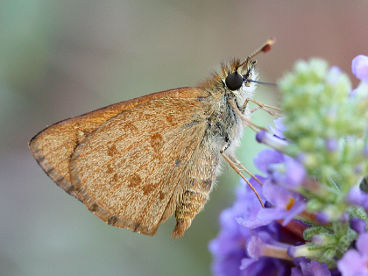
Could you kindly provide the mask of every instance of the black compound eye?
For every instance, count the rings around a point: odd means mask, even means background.
[[[242,86],[243,82],[243,76],[236,72],[230,74],[226,77],[225,82],[226,86],[232,91],[237,90]]]

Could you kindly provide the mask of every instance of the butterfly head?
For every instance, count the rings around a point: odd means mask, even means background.
[[[230,62],[222,65],[221,71],[215,74],[204,84],[204,88],[208,89],[213,93],[227,94],[231,97],[242,96],[240,97],[250,96],[254,89],[255,85],[252,81],[257,79],[257,74],[255,68],[256,61],[254,60],[243,61],[239,59],[235,59]]]
[[[204,87],[212,92],[217,93],[219,92],[235,96],[239,95],[242,96],[247,96],[247,93],[251,93],[254,89],[257,76],[255,69],[256,61],[254,58],[260,53],[264,52],[268,52],[271,48],[275,41],[274,39],[269,39],[264,44],[245,59],[235,59],[227,64],[223,64],[220,72],[213,75],[213,77],[205,83]]]
[[[245,60],[247,61],[241,63],[240,60],[235,60],[228,66],[228,70],[225,70],[224,79],[223,77],[222,81],[226,89],[234,92],[235,93],[240,90],[243,86],[250,86],[250,80],[255,77],[255,68],[256,61],[254,60]]]

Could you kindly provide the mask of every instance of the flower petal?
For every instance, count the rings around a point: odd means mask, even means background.
[[[258,154],[254,159],[254,163],[257,168],[258,169],[264,173],[267,173],[267,168],[272,164],[279,163],[283,162],[284,158],[283,159],[283,154],[275,150],[271,149],[265,149],[258,153]]]
[[[284,132],[286,128],[283,122],[283,118],[281,117],[273,121],[274,125],[274,127],[271,125],[269,128],[273,134],[279,138],[284,139],[285,139],[285,137],[283,133]]]
[[[352,71],[353,73],[359,80],[364,81],[368,81],[368,57],[364,55],[359,55],[355,57],[352,62]]]
[[[368,261],[368,233],[365,233],[360,235],[356,242],[356,246],[361,255],[365,256],[367,261]],[[368,270],[368,267],[367,268]]]
[[[360,255],[356,250],[352,249],[352,250],[347,251],[343,257],[343,258],[338,261],[337,266],[339,270],[342,274],[344,276],[367,275],[362,273],[364,273],[368,272],[366,265],[366,260],[360,256]]]

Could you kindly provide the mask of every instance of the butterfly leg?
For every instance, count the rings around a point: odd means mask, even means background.
[[[266,129],[262,127],[257,125],[250,121],[250,119],[245,116],[240,110],[232,99],[230,99],[229,102],[234,109],[234,110],[240,118],[244,123],[245,124],[250,127],[253,131],[257,132],[261,130],[266,130]]]
[[[225,160],[230,166],[232,168],[237,172],[240,176],[248,185],[253,191],[256,195],[263,208],[264,206],[264,205],[259,195],[254,187],[249,181],[242,173],[237,166],[237,162],[236,164],[232,159],[232,158],[225,154],[226,149],[229,147],[230,143],[227,143],[220,152],[220,153]]]
[[[239,168],[244,171],[255,180],[262,186],[263,186],[263,184],[259,179],[258,177],[257,177],[251,172],[239,161],[238,161],[236,157],[232,155],[229,155],[229,157],[234,163],[237,167],[241,167]]]
[[[277,107],[270,105],[264,104],[258,101],[251,98],[246,98],[244,103],[242,107],[240,109],[241,113],[243,114],[245,111],[249,102],[251,102],[257,105],[257,107],[251,110],[251,113],[255,112],[256,110],[261,109],[273,116],[281,116],[281,109]]]

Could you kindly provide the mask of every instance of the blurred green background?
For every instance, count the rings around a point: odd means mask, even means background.
[[[231,205],[234,198],[234,187],[240,183],[235,173],[225,166],[224,171],[211,195],[211,199],[182,239],[172,241],[170,234],[174,226],[173,219],[161,226],[156,237],[148,237],[125,230],[110,227],[89,213],[83,205],[56,186],[40,169],[28,151],[27,142],[35,134],[49,124],[116,102],[157,91],[183,86],[194,86],[205,79],[222,62],[234,57],[244,57],[271,36],[277,37],[277,43],[270,53],[257,57],[261,81],[276,81],[297,59],[320,55],[349,73],[351,60],[357,54],[368,54],[368,1],[341,1],[337,0],[319,1],[239,1],[196,1],[68,0],[1,0],[0,5],[0,171],[1,178],[0,207],[0,275],[210,275],[211,257],[207,248],[208,242],[216,236],[218,229],[218,217],[222,209]],[[252,159],[260,147],[254,140],[253,132],[247,130],[237,156],[252,170]],[[267,103],[277,104],[279,97],[278,92],[268,87],[259,87],[257,98]],[[254,118],[257,123],[267,126],[272,119],[261,112]]]

